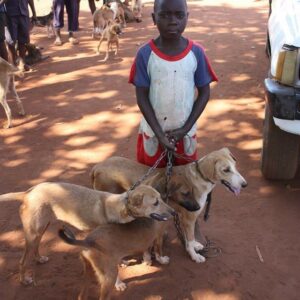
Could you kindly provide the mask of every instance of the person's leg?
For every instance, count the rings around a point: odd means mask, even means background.
[[[95,10],[96,12],[96,8],[95,1],[93,0],[88,0],[91,13],[94,14]]]
[[[5,31],[5,38],[8,45],[8,50],[10,64],[11,63],[15,65],[17,64],[17,57],[16,44],[17,38],[18,26],[17,17],[7,16],[7,27]]]
[[[18,38],[17,36],[18,44],[18,48],[20,60],[19,66],[23,71],[27,71],[30,69],[28,65],[27,66],[25,62],[26,50],[27,52],[26,46],[30,41],[30,35],[29,31],[30,21],[29,16],[19,16],[18,19]]]
[[[8,61],[8,55],[6,46],[5,41],[5,31],[6,21],[6,17],[4,12],[0,12],[0,56],[7,61]]]
[[[74,32],[78,31],[79,21],[78,22],[79,17],[78,12],[78,2],[73,0],[65,0],[67,15],[68,13],[68,25],[69,39],[70,43],[74,44],[74,45],[79,43],[78,38],[77,40],[74,36]]]
[[[53,0],[53,25],[56,38],[54,44],[58,46],[62,45],[61,33],[60,31],[64,26],[64,0]]]

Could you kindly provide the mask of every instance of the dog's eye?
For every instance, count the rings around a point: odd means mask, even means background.
[[[190,192],[188,191],[186,192],[181,192],[181,193],[184,197],[188,197],[190,194]]]
[[[231,167],[228,167],[222,171],[226,172],[224,173],[229,173],[231,171],[230,168]]]
[[[154,204],[152,205],[157,206],[158,206],[159,202],[158,198]]]

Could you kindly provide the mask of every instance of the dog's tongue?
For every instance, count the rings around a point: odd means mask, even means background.
[[[240,188],[233,188],[234,193],[237,197],[240,193]]]

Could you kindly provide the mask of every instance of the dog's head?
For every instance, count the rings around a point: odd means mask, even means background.
[[[115,35],[118,36],[122,34],[122,28],[121,24],[117,23],[112,22],[114,23],[109,22],[108,27],[109,25],[109,32],[111,35]]]
[[[200,207],[194,196],[193,189],[190,182],[188,181],[186,177],[180,174],[174,174],[170,177],[170,181],[167,188],[167,180],[163,171],[162,173],[158,173],[147,181],[146,182],[152,186],[161,194],[163,199],[168,198],[175,203],[183,207],[189,211],[196,211],[200,209]]]
[[[201,159],[196,163],[199,174],[203,179],[212,183],[220,182],[230,191],[237,195],[239,194],[241,189],[247,186],[247,182],[240,173],[236,170],[236,160],[227,147],[222,149],[212,152],[207,155]]]
[[[129,192],[128,195],[127,209],[128,209],[130,214],[135,217],[145,217],[152,218],[159,221],[166,221],[174,214],[174,210],[163,201],[161,197],[160,193],[150,186],[141,184],[141,185],[137,186],[134,190]]]
[[[39,47],[34,44],[30,43],[29,43],[27,44],[26,45],[27,55],[31,57],[40,57],[42,56],[41,49],[43,49]]]

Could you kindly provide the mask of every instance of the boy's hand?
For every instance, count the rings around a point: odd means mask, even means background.
[[[159,140],[160,144],[165,148],[168,150],[173,151],[175,151],[176,150],[175,145],[176,145],[176,141],[172,139],[171,139],[166,135],[159,138]]]
[[[179,129],[172,130],[167,132],[167,137],[168,135],[169,140],[171,140],[175,141],[175,143],[182,139],[183,139],[183,138],[186,134],[186,132],[181,128],[177,128]]]

